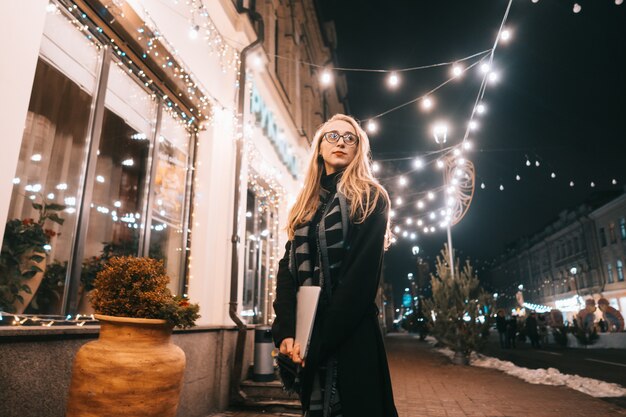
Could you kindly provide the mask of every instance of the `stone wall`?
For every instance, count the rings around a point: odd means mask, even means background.
[[[24,328],[0,328],[0,417],[64,417],[65,413],[73,359],[80,346],[98,337],[98,327],[92,328],[67,327],[46,329],[22,327]],[[229,387],[234,359],[237,329],[229,327],[203,327],[185,331],[177,331],[173,336],[173,342],[184,350],[187,362],[178,413],[178,417],[205,417],[213,412],[227,409],[229,402]],[[254,338],[253,330],[248,330],[243,369],[246,373],[252,361]]]

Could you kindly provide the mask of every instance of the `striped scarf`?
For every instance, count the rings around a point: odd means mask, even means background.
[[[295,230],[290,259],[290,269],[294,277],[297,277],[298,285],[318,285],[322,287],[322,292],[329,301],[333,288],[337,283],[342,260],[345,252],[344,244],[349,226],[347,202],[344,196],[336,192],[329,192],[322,189],[320,195],[320,205],[316,214],[312,219],[320,219],[317,224],[307,223]],[[337,359],[333,357],[326,363],[321,365],[314,379],[313,388],[309,409],[304,415],[308,416],[333,417],[341,417],[341,407],[337,385]],[[316,243],[315,253],[311,253],[310,236],[310,227],[317,227],[314,234]]]

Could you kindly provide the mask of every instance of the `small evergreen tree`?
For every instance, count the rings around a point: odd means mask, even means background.
[[[468,259],[460,271],[457,260],[453,279],[448,262],[449,258],[447,244],[437,258],[436,274],[431,274],[432,290],[432,299],[424,301],[425,315],[432,321],[431,332],[440,343],[467,358],[472,351],[481,351],[486,344],[491,322],[491,316],[494,308],[492,298],[481,286],[478,279]]]

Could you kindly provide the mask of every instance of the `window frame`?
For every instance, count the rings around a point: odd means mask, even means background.
[[[95,87],[92,93],[92,99],[86,135],[86,159],[83,165],[76,196],[76,222],[72,231],[73,238],[70,244],[68,266],[62,298],[61,315],[75,315],[78,311],[80,299],[80,279],[85,253],[85,244],[87,240],[90,214],[90,205],[93,200],[98,152],[102,138],[102,132],[105,109],[105,99],[109,82],[109,76],[114,64],[113,53],[125,50],[105,34],[89,17],[80,21],[87,26],[87,31],[99,44],[99,60],[95,78]],[[146,185],[142,205],[142,225],[137,256],[142,256],[148,253],[150,238],[150,220],[154,202],[150,197],[154,188],[154,169],[158,160],[158,138],[160,134],[160,125],[163,113],[167,108],[164,96],[175,97],[174,90],[168,88],[168,80],[152,83],[146,86],[134,70],[129,76],[149,93],[156,93],[156,113],[157,121],[150,135],[150,146],[146,176]],[[189,144],[186,160],[185,190],[182,228],[184,249],[182,253],[178,290],[178,294],[186,294],[189,283],[189,264],[190,228],[193,202],[193,187],[198,119],[186,124],[187,139]],[[81,10],[71,9],[62,6],[58,8],[66,19],[72,21]],[[57,68],[59,68],[39,50],[38,58]],[[177,115],[184,114],[184,105],[172,110]],[[73,2],[69,0],[58,0],[61,6]],[[75,83],[65,72],[61,70],[61,73]],[[136,65],[123,62],[127,66]]]

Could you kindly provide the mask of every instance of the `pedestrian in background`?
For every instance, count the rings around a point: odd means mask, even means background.
[[[274,305],[276,317],[273,323],[273,337],[282,354],[289,355],[294,363],[301,365],[299,372],[301,386],[299,393],[305,417],[397,417],[384,345],[378,321],[378,310],[375,303],[381,272],[384,252],[389,242],[389,216],[390,204],[388,194],[373,176],[369,142],[366,134],[351,116],[335,115],[320,127],[314,135],[311,158],[304,184],[288,217],[287,229],[289,240],[277,274],[277,295]],[[297,289],[302,285],[318,285],[322,289],[308,351],[305,361],[300,357],[303,347],[294,342]]]
[[[539,314],[537,317],[539,336],[539,343],[544,346],[548,344],[548,321],[546,315],[547,314]]]
[[[506,322],[506,341],[505,348],[516,348],[517,326],[517,320],[516,316],[512,315]]]
[[[536,348],[540,348],[539,339],[538,325],[536,313],[533,310],[527,318],[525,323],[526,333],[529,338],[531,342],[531,346]]]
[[[496,320],[496,329],[498,333],[499,337],[500,347],[502,348],[506,348],[506,331],[507,323],[505,314],[504,310],[500,309],[497,313]]]

